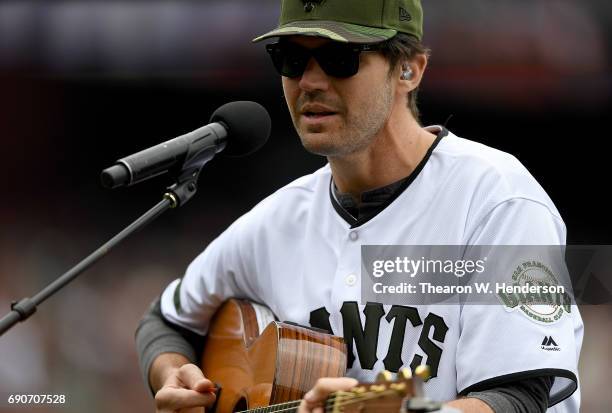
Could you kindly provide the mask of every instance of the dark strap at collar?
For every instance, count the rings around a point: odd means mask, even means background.
[[[332,204],[339,215],[350,224],[352,228],[358,227],[371,219],[383,210],[395,200],[417,177],[427,162],[435,148],[443,137],[447,136],[449,132],[446,128],[442,128],[439,132],[435,140],[424,157],[411,174],[406,177],[388,185],[365,192],[361,194],[361,203],[358,205],[350,194],[343,194],[339,192],[332,178],[330,184],[330,197]]]

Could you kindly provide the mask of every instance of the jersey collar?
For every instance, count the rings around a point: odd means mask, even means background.
[[[449,132],[445,127],[438,127],[438,132],[435,140],[428,150],[425,156],[410,175],[388,185],[382,187],[367,191],[361,194],[361,203],[358,205],[350,194],[344,194],[339,192],[332,178],[330,180],[330,199],[334,208],[339,215],[353,228],[360,226],[372,219],[382,211],[407,189],[411,183],[415,180],[429,159],[434,150],[443,137],[447,136]]]

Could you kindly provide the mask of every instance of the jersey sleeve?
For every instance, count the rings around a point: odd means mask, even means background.
[[[237,220],[207,247],[188,267],[183,277],[175,280],[169,284],[162,294],[161,299],[161,310],[164,317],[168,320],[183,327],[202,335],[207,333],[209,322],[214,313],[223,302],[230,298],[246,298],[260,303],[260,291],[254,276],[248,271],[253,268],[251,264],[254,254],[251,240],[254,229],[250,218],[249,213]]]
[[[550,407],[576,392],[573,397],[564,404],[575,404],[566,411],[578,411],[578,360],[583,334],[583,324],[577,307],[573,304],[560,311],[558,319],[542,318],[529,311],[529,307],[509,306],[499,299],[499,304],[485,305],[463,304],[460,318],[460,336],[456,355],[457,385],[460,394],[464,395],[474,389],[540,376],[551,376],[555,378],[550,394]],[[520,198],[505,201],[499,204],[477,224],[471,234],[468,245],[510,246],[524,246],[565,245],[566,230],[563,222],[554,209],[545,203]]]

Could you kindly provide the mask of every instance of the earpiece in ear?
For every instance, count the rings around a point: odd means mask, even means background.
[[[403,66],[402,71],[400,78],[402,80],[411,80],[413,76],[413,72],[411,68],[409,67],[404,67]]]

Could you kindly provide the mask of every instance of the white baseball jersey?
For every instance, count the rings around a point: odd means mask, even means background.
[[[435,376],[424,385],[427,396],[435,400],[450,400],[479,384],[544,375],[555,376],[549,411],[577,412],[579,405],[578,374],[577,367],[583,332],[582,320],[575,305],[554,323],[540,323],[523,311],[509,311],[502,305],[436,305],[416,307],[360,303],[361,245],[564,245],[566,236],[565,225],[550,198],[519,161],[509,154],[449,134],[436,142],[413,176],[409,185],[384,209],[366,222],[351,226],[339,213],[330,190],[332,176],[329,166],[296,180],[272,194],[235,222],[215,240],[189,266],[184,277],[171,283],[162,294],[161,310],[168,320],[204,335],[210,318],[223,301],[231,297],[247,298],[268,306],[279,320],[330,328],[337,335],[344,336],[349,346],[348,375],[363,381],[372,381],[380,370],[428,363]]]

